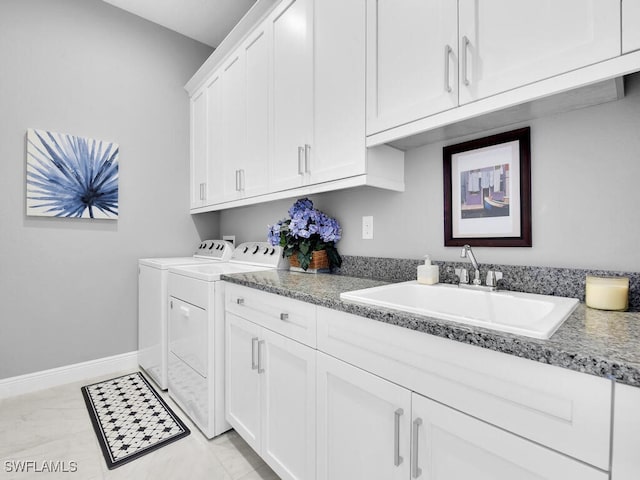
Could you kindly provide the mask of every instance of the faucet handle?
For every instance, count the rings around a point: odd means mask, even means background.
[[[493,271],[488,271],[486,277],[485,285],[489,286],[494,287],[497,285],[497,281],[503,278],[502,273],[503,272]]]
[[[456,275],[458,275],[460,284],[468,284],[469,282],[469,274],[467,269],[465,268],[456,268],[455,271]]]

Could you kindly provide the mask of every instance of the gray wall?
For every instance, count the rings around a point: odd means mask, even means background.
[[[201,237],[217,236],[217,217],[208,215],[194,221],[188,213],[188,96],[182,87],[210,53],[211,49],[97,0],[4,0],[0,1],[0,261],[0,378],[37,371],[137,350],[137,261],[138,257],[188,254]],[[25,131],[30,127],[112,141],[120,144],[120,219],[99,221],[29,217],[25,216]]]
[[[640,271],[640,216],[638,212],[638,192],[640,188],[640,76],[636,75],[627,82],[627,95],[622,100],[527,122],[531,126],[532,144],[532,214],[533,248],[475,248],[479,261],[502,264]],[[342,254],[417,259],[428,253],[437,260],[457,260],[460,248],[443,247],[442,146],[485,135],[481,134],[417,148],[407,152],[405,168],[406,192],[400,193],[364,188],[311,196],[316,206],[340,220],[345,235],[338,246]],[[284,217],[292,201],[285,200],[258,206],[233,209],[223,212],[220,219],[221,234],[237,234],[240,241],[266,238],[266,226]],[[361,240],[361,218],[365,215],[374,215],[374,240]]]

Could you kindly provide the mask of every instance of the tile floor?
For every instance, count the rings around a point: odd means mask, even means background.
[[[31,479],[50,480],[58,479],[107,480],[181,479],[198,480],[275,480],[279,478],[233,430],[208,441],[170,398],[166,392],[162,392],[163,399],[190,428],[192,434],[113,470],[108,470],[84,403],[80,389],[84,385],[93,383],[131,372],[117,372],[108,375],[41,391],[0,400],[0,479],[27,480]],[[44,461],[66,467],[66,472],[42,472]],[[34,471],[33,462],[30,472],[17,471],[19,461],[33,461],[39,471]],[[76,472],[71,471],[73,464],[77,466]]]

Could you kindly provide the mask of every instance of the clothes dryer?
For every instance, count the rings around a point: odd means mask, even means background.
[[[225,282],[220,280],[221,274],[228,274],[288,268],[288,261],[282,258],[282,248],[263,242],[251,242],[242,244],[235,249],[229,262],[169,267],[168,289],[169,295],[169,338],[168,391],[170,396],[191,419],[207,438],[212,438],[232,428],[225,419],[224,370],[224,335],[225,313],[224,300]]]
[[[138,364],[162,390],[166,390],[168,386],[167,374],[168,362],[168,330],[167,315],[168,293],[167,281],[169,267],[181,265],[193,265],[216,264],[229,260],[233,251],[233,245],[229,242],[221,240],[205,240],[199,244],[193,256],[158,258],[148,258],[138,259]]]

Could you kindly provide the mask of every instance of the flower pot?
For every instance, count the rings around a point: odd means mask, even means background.
[[[312,258],[308,268],[306,271],[302,269],[297,257],[297,251],[289,258],[291,269],[291,271],[294,271],[310,273],[321,273],[330,271],[329,261],[326,250],[312,251]]]

